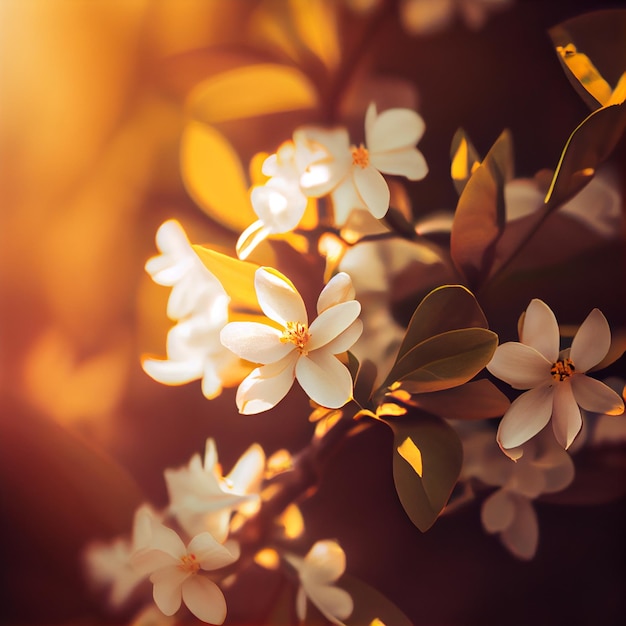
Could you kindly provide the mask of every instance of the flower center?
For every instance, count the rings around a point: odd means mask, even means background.
[[[353,161],[353,165],[363,168],[367,167],[369,164],[369,153],[362,143],[359,147],[352,146],[351,151]]]
[[[286,328],[280,338],[281,343],[286,343],[290,342],[294,344],[298,350],[300,354],[304,355],[308,354],[306,346],[311,336],[307,325],[299,322],[287,322]]]
[[[553,378],[554,379],[561,382],[570,377],[575,373],[575,367],[571,359],[567,358],[557,360],[552,366],[550,372]]]
[[[181,571],[186,572],[193,574],[196,574],[200,568],[200,564],[197,560],[196,554],[190,553],[192,554],[187,554],[181,557],[178,567]]]

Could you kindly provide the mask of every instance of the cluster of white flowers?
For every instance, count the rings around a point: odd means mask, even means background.
[[[260,506],[260,492],[267,465],[264,450],[254,443],[241,457],[227,476],[222,476],[214,440],[207,439],[204,464],[196,453],[185,467],[164,470],[170,505],[163,511],[157,512],[145,504],[136,510],[131,538],[119,537],[108,543],[96,542],[88,546],[85,553],[85,563],[91,579],[99,586],[107,589],[109,602],[114,609],[125,606],[131,597],[141,596],[140,587],[147,578],[153,584],[153,601],[164,616],[173,616],[183,604],[200,620],[213,624],[222,624],[226,616],[226,601],[217,583],[204,573],[220,569],[235,563],[239,557],[239,545],[229,535],[233,528],[254,515]],[[331,585],[345,570],[345,555],[337,543],[331,540],[318,543],[304,560],[290,553],[285,554],[285,560],[298,570],[303,589],[297,600],[297,613],[304,611],[307,596],[325,615],[348,616],[352,609],[352,600],[348,593]]]

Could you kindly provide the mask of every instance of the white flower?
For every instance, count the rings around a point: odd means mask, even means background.
[[[291,283],[268,268],[259,268],[255,275],[255,287],[259,304],[264,314],[279,326],[252,322],[231,322],[224,327],[221,334],[223,344],[243,359],[260,364],[239,386],[236,399],[239,412],[246,414],[259,413],[275,406],[288,392],[296,378],[309,397],[319,404],[329,408],[339,408],[352,398],[352,381],[349,371],[335,356],[348,350],[361,334],[362,324],[357,318],[362,307],[354,298],[354,291],[348,274],[341,273],[332,278],[320,294],[317,304],[318,317],[310,326],[302,297]]]
[[[424,157],[414,146],[423,134],[425,126],[422,118],[414,111],[402,108],[389,109],[378,115],[375,104],[371,103],[367,111],[365,121],[365,145],[350,146],[348,132],[344,128],[331,131],[318,131],[312,128],[304,131],[309,139],[324,146],[333,159],[315,162],[308,169],[308,174],[302,177],[301,184],[307,195],[318,196],[330,192],[333,200],[335,224],[340,225],[344,224],[350,212],[355,209],[367,209],[377,219],[383,218],[389,208],[390,192],[387,183],[381,173],[403,176],[411,180],[419,180],[427,174],[428,168]],[[320,169],[327,171],[325,176],[320,174]]]
[[[204,466],[198,454],[194,455],[187,466],[179,469],[167,469],[164,474],[170,500],[170,510],[185,531],[192,536],[208,530],[218,541],[224,541],[228,535],[230,519],[233,511],[241,511],[248,515],[258,510],[259,502],[258,496],[265,467],[265,454],[259,444],[254,444],[243,454],[227,477],[222,477],[214,440],[209,438],[206,443]]]
[[[542,300],[533,299],[527,309],[521,326],[520,342],[509,342],[498,346],[487,368],[494,375],[517,389],[530,389],[514,401],[500,422],[497,438],[502,449],[513,458],[518,454],[510,449],[520,446],[538,433],[551,420],[557,441],[567,449],[581,429],[582,423],[580,408],[598,413],[619,414],[624,411],[624,404],[619,395],[599,381],[586,376],[585,372],[600,362],[607,354],[611,341],[609,323],[598,309],[593,310],[578,329],[570,349],[559,352],[559,328],[553,312]]]
[[[176,532],[166,527],[153,517],[147,516],[142,520],[147,529],[146,546],[133,554],[131,562],[136,569],[145,575],[150,575],[150,580],[153,584],[153,598],[158,608],[166,615],[173,615],[180,607],[182,601],[196,617],[203,621],[214,624],[222,624],[226,616],[226,605],[224,597],[216,583],[200,574],[200,570],[213,570],[221,568],[234,562],[238,558],[206,531],[195,536],[186,547]]]
[[[503,544],[518,558],[529,559],[535,555],[539,538],[539,526],[532,500],[543,494],[561,491],[571,483],[574,477],[574,464],[569,454],[560,447],[548,431],[524,445],[524,454],[516,464],[499,452],[491,433],[483,431],[471,435],[464,440],[464,460],[463,475],[465,479],[472,477],[477,478],[487,485],[499,487],[482,503],[481,518],[484,528],[489,532],[498,534]]]
[[[353,610],[353,602],[349,592],[332,585],[345,571],[346,561],[344,550],[333,540],[324,540],[316,542],[303,559],[294,555],[285,555],[285,559],[296,569],[301,583],[296,600],[296,610],[299,619],[303,621],[306,616],[306,607],[307,597],[330,622],[339,625],[344,624],[340,620],[348,618]]]
[[[143,358],[142,363],[143,370],[156,381],[169,385],[178,385],[201,379],[203,395],[210,399],[220,395],[223,385],[237,384],[243,377],[239,361],[220,342],[219,333],[228,320],[228,309],[229,299],[221,284],[204,266],[192,248],[180,224],[174,220],[168,220],[157,231],[157,243],[162,254],[149,260],[145,267],[156,283],[173,287],[168,303],[168,316],[179,321],[167,334],[167,359]]]

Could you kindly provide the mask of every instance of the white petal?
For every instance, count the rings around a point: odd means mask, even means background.
[[[340,354],[352,348],[352,347],[361,336],[363,329],[363,322],[359,319],[357,319],[344,331],[324,346],[324,351],[334,354]]]
[[[498,442],[503,449],[516,448],[530,439],[545,427],[549,420],[552,413],[553,389],[548,387],[537,387],[524,393],[513,402],[501,420],[498,430],[497,438]]]
[[[295,365],[299,356],[295,349],[290,355],[278,362],[255,369],[242,382],[237,390],[236,401],[240,414],[256,414],[271,409],[283,399],[290,389],[295,378]]]
[[[172,566],[176,566],[178,560],[185,552],[180,553],[180,556],[176,557],[165,551],[148,547],[138,550],[131,555],[130,561],[133,568],[137,573],[146,576],[158,570]]]
[[[493,533],[499,532],[510,526],[515,516],[515,504],[508,492],[502,489],[499,489],[489,496],[483,503],[481,510],[481,519],[483,526],[488,532]]]
[[[570,380],[575,399],[579,406],[588,411],[611,415],[619,415],[623,413],[624,409],[624,403],[621,397],[614,391],[602,382],[584,375],[575,374]]]
[[[551,364],[555,362],[559,355],[559,327],[555,316],[551,309],[542,301],[538,299],[533,299],[527,308],[526,311],[520,335],[520,340],[522,343],[532,347],[544,356]]]
[[[323,584],[336,581],[344,572],[346,565],[346,560],[345,553],[335,540],[323,540],[315,543],[305,557],[301,575],[302,580],[308,582],[315,582],[319,584]]]
[[[309,327],[310,337],[307,347],[309,351],[314,351],[324,346],[346,330],[358,317],[361,310],[361,306],[359,302],[355,300],[341,303],[324,310]]]
[[[221,568],[234,562],[236,558],[208,532],[204,532],[197,535],[190,541],[187,551],[196,555],[202,569],[207,570],[212,570]]]
[[[561,448],[557,448],[561,453],[559,460],[551,467],[544,468],[544,475],[546,482],[544,493],[549,493],[562,491],[573,481],[575,474],[575,468],[574,463],[569,454],[564,452]]]
[[[266,459],[263,448],[258,444],[252,444],[239,459],[227,477],[228,482],[232,484],[234,491],[238,493],[250,493],[257,490],[263,477],[265,469]]]
[[[596,308],[591,311],[578,330],[573,340],[570,352],[570,357],[573,362],[577,372],[584,373],[597,364],[605,357],[609,350],[611,342],[611,336],[609,324],[604,315]]]
[[[171,571],[165,572],[161,571],[158,575],[153,575],[154,580],[153,595],[154,600],[157,606],[165,615],[170,616],[177,612],[181,604],[181,587],[182,581],[179,580],[180,576],[186,577],[189,574],[183,572],[174,566]]]
[[[344,619],[350,616],[353,610],[353,603],[352,598],[348,592],[342,589],[332,586],[319,586],[313,585],[306,589],[310,599],[317,607],[320,611],[331,623],[341,626],[344,624],[339,619]]]
[[[528,498],[535,498],[545,491],[546,481],[543,470],[535,466],[527,457],[532,457],[532,454],[527,454],[524,449],[523,461],[515,465],[513,474],[507,485],[507,489],[524,496]]]
[[[355,295],[355,290],[350,277],[346,272],[341,272],[333,276],[321,292],[317,302],[317,309],[318,315],[327,309],[334,305],[354,299]]]
[[[329,408],[339,408],[348,402],[352,396],[352,380],[348,369],[335,357],[323,350],[317,350],[306,356],[301,356],[296,365],[296,376],[300,384],[309,397],[322,406]]]
[[[186,361],[181,361],[154,359],[144,359],[142,362],[142,367],[147,374],[156,381],[168,385],[181,385],[201,378],[203,373],[203,364],[202,360],[198,359]]]
[[[294,350],[295,346],[291,343],[281,343],[282,332],[274,327],[254,322],[230,322],[220,332],[220,339],[223,345],[241,358],[254,363],[266,364],[278,361]]]
[[[369,150],[376,153],[391,151],[415,145],[423,135],[425,128],[424,122],[420,115],[410,109],[397,108],[384,111],[366,128],[366,143]]]
[[[556,439],[561,446],[567,450],[580,430],[582,426],[582,419],[579,407],[575,399],[572,387],[569,381],[555,384],[554,394],[552,424]]]
[[[389,207],[390,197],[390,192],[387,183],[382,175],[373,166],[369,166],[362,168],[359,166],[354,166],[352,172],[355,186],[361,198],[370,212],[375,218],[380,219],[387,213]]]
[[[486,366],[489,372],[498,378],[506,382],[516,389],[528,389],[543,385],[548,385],[554,382],[550,374],[552,362],[548,361],[543,355],[534,348],[518,342],[507,342],[497,347],[491,360]]]
[[[307,198],[301,192],[298,184],[292,185],[281,179],[271,179],[266,185],[254,187],[251,193],[251,200],[254,211],[267,227],[270,233],[281,233],[288,232],[296,228],[303,216],[307,203]]]
[[[306,616],[307,602],[307,596],[304,587],[300,586],[297,593],[296,602],[296,613],[299,619],[303,622]]]
[[[516,514],[512,524],[505,530],[500,535],[502,541],[511,552],[519,558],[527,560],[532,559],[536,552],[539,538],[539,529],[537,516],[533,507],[532,502],[522,497],[516,497]]]
[[[353,210],[361,209],[366,210],[366,206],[363,200],[359,195],[356,189],[353,177],[351,176],[346,178],[343,182],[334,189],[332,193],[333,211],[333,217],[335,225],[339,227],[344,225],[350,214]]]
[[[264,268],[259,268],[255,274],[255,288],[260,307],[266,316],[284,326],[289,322],[300,322],[306,324],[308,320],[305,305],[300,295],[293,286],[280,277]]]
[[[200,575],[195,575],[188,578],[182,585],[182,599],[192,614],[202,621],[212,624],[222,624],[225,620],[227,611],[226,602],[223,593],[215,583],[207,578]]]
[[[403,176],[413,181],[422,179],[428,174],[428,166],[422,153],[418,150],[414,148],[409,149],[379,153],[370,153],[370,164],[378,170],[387,174]]]

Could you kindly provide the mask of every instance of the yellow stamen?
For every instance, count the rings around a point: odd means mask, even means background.
[[[299,322],[288,322],[286,328],[280,338],[281,343],[286,343],[290,342],[294,344],[301,355],[307,355],[308,353],[306,346],[311,336],[307,325]]]
[[[352,146],[351,151],[353,160],[353,164],[365,169],[369,164],[369,153],[362,143],[359,147]]]
[[[187,554],[181,557],[178,567],[181,570],[193,574],[197,573],[200,568],[200,564],[197,560],[196,554]]]
[[[571,359],[567,358],[557,360],[552,366],[550,372],[554,379],[561,382],[570,377],[575,373],[575,367]]]

